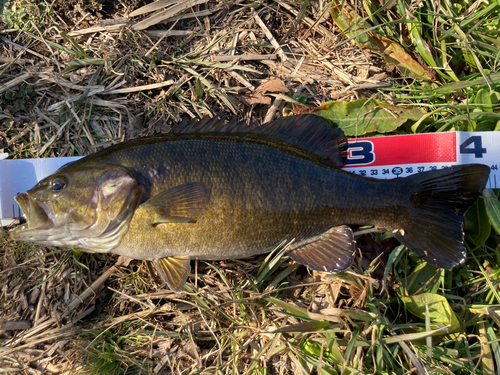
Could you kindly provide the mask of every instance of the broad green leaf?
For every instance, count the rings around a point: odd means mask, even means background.
[[[436,293],[438,290],[442,282],[443,275],[441,271],[436,270],[436,268],[432,266],[427,263],[420,263],[414,270],[405,280],[406,291],[409,296],[413,295],[420,290],[419,294],[420,293]]]
[[[466,236],[467,240],[471,241],[475,246],[481,246],[487,240],[491,233],[491,226],[485,206],[485,202],[481,196],[475,203],[466,213],[464,217],[465,229]]]
[[[417,121],[426,114],[425,110],[419,107],[411,106],[399,106],[388,104],[387,102],[367,99],[361,99],[351,102],[340,102],[334,101],[325,103],[321,106],[311,110],[315,114],[336,123],[344,132],[348,136],[358,136],[373,132],[384,133],[393,131],[403,124],[408,120]]]
[[[485,88],[481,88],[477,93],[475,97],[474,103],[481,105],[473,110],[476,111],[492,112],[498,108],[497,106],[500,101],[500,95],[498,92],[494,91],[491,92],[490,90]]]
[[[491,224],[497,233],[500,234],[500,202],[498,198],[495,194],[493,190],[489,189],[485,189],[483,193],[483,197],[487,214]]]
[[[451,308],[446,298],[440,295],[432,293],[425,293],[414,296],[408,297],[401,297],[406,309],[416,316],[425,321],[426,309],[426,304],[428,307],[430,320],[434,323],[441,323],[447,325],[451,325],[450,332],[454,332],[460,328],[460,322]]]
[[[336,362],[340,364],[344,364],[344,359],[337,338],[334,333],[330,332],[326,332],[325,335],[327,340],[326,343],[326,347],[329,351],[334,357]]]

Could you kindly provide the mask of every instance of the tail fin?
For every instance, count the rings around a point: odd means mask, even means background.
[[[396,229],[392,232],[397,239],[420,257],[436,267],[450,269],[464,261],[466,256],[466,250],[464,244],[463,217],[468,208],[473,204],[484,189],[491,169],[487,166],[478,164],[469,165],[455,166],[440,170],[425,172],[410,176],[399,181],[410,194],[408,211],[409,215],[404,219],[400,229]]]

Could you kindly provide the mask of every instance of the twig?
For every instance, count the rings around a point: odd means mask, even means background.
[[[10,330],[22,330],[29,329],[32,327],[32,323],[30,321],[26,320],[21,320],[17,321],[8,321],[0,322],[0,329],[1,331]]]
[[[156,13],[152,16],[145,19],[133,25],[131,29],[138,31],[144,30],[149,27],[164,21],[172,17],[181,12],[194,6],[204,4],[208,2],[208,0],[189,0],[185,1],[182,1],[175,5],[167,9],[160,12]]]
[[[266,54],[262,55],[256,54],[245,54],[241,55],[226,55],[214,56],[213,59],[215,62],[219,62],[232,61],[238,60],[242,61],[253,60],[257,61],[262,60],[276,60],[277,58],[277,54]]]
[[[255,13],[253,15],[256,22],[261,28],[268,39],[273,46],[276,50],[276,52],[280,57],[283,63],[284,62],[288,60],[281,47],[277,41],[264,23],[260,17],[257,12],[256,13],[253,9],[251,10]]]
[[[6,91],[11,88],[20,84],[31,77],[33,75],[30,73],[24,73],[19,76],[4,84],[0,84],[0,94]]]
[[[43,59],[57,65],[61,68],[64,68],[65,66],[57,61],[47,57],[32,50],[13,42],[7,38],[3,37],[0,37],[0,39],[9,44],[23,51],[27,52]]]
[[[148,13],[164,8],[168,6],[179,2],[179,0],[158,0],[158,1],[148,4],[137,9],[129,14],[129,17],[133,17]]]
[[[101,92],[100,95],[121,94],[142,91],[150,90],[160,88],[165,86],[169,86],[175,83],[175,81],[173,80],[170,80],[159,83],[151,84],[133,87],[112,90],[106,91]]]
[[[100,289],[104,283],[111,275],[117,271],[117,266],[113,266],[105,272],[89,287],[79,296],[69,304],[65,312],[69,315],[75,309],[83,302],[88,298],[94,295],[96,295],[96,291]]]

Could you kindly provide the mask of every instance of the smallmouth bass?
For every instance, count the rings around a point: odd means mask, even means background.
[[[287,254],[296,261],[316,270],[334,272],[350,268],[356,248],[352,230],[347,225],[371,225],[392,231],[395,237],[419,256],[436,267],[449,269],[465,260],[463,215],[483,191],[490,172],[489,167],[478,164],[452,167],[391,180],[376,180],[351,174],[340,169],[344,164],[347,143],[342,131],[312,114],[279,119],[259,127],[245,125],[236,121],[225,123],[214,118],[176,125],[169,134],[131,140],[100,151],[65,166],[16,198],[28,221],[9,232],[13,239],[47,245],[67,247],[89,252],[111,253],[153,262],[160,277],[173,291],[181,292],[190,271],[190,259],[211,260],[242,258],[271,251],[285,240],[292,241]]]

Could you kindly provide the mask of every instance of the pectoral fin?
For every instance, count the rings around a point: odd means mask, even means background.
[[[191,223],[196,222],[206,209],[210,200],[211,193],[209,187],[203,183],[188,183],[179,185],[162,192],[156,195],[140,206],[146,209],[152,214],[152,224],[171,223]]]
[[[161,278],[170,288],[172,290],[177,293],[180,293],[184,291],[184,286],[190,271],[190,257],[166,257],[152,262],[154,265],[158,274]]]
[[[344,270],[350,267],[352,263],[355,250],[355,243],[352,230],[346,226],[336,226],[323,233],[292,245],[291,249],[288,251],[288,255],[297,262],[317,271],[336,272]]]

